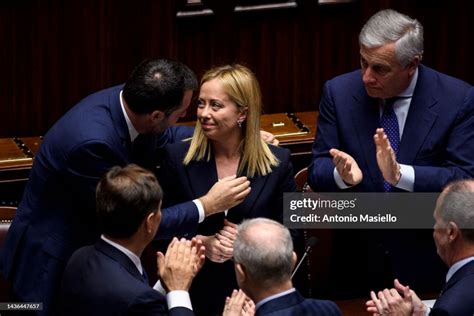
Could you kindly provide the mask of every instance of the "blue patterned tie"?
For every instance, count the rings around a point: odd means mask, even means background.
[[[399,150],[400,140],[400,133],[399,129],[398,120],[393,108],[393,104],[400,98],[394,96],[393,98],[385,99],[385,102],[382,115],[380,120],[380,124],[384,131],[396,156],[397,156]],[[388,182],[384,181],[384,191],[388,192],[392,190],[392,186]]]

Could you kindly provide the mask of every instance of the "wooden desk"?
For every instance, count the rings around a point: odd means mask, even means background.
[[[42,140],[42,137],[26,137],[22,138],[8,138],[0,139],[0,180],[4,179],[1,172],[8,170],[14,169],[25,168],[31,168],[33,159],[38,150]]]
[[[280,147],[288,148],[291,152],[291,158],[295,173],[309,165],[311,161],[311,152],[312,146],[316,133],[316,124],[319,113],[320,112],[313,111],[309,112],[283,113],[262,115],[261,120],[261,126],[263,130],[273,133],[280,142]],[[282,122],[284,125],[280,126]]]
[[[307,145],[307,144],[311,145],[314,139],[316,132],[316,121],[319,113],[315,111],[310,112],[282,113],[262,115],[261,118],[261,128],[266,131],[273,133],[280,142],[280,145],[285,147],[290,146],[295,146],[303,144]]]
[[[316,123],[319,113],[315,111],[308,112],[285,113],[267,114],[261,115],[261,128],[264,130],[274,134],[279,141],[281,147],[288,148],[291,152],[292,157],[291,157],[295,173],[300,170],[309,165],[311,157],[311,149],[316,133]],[[188,122],[179,122],[178,125],[194,126],[196,121],[190,121]]]
[[[24,138],[10,138],[0,139],[0,205],[17,205],[23,193],[33,161],[34,157],[38,150],[42,140],[42,137],[26,137]]]
[[[271,133],[274,134],[279,141],[281,146],[285,147],[289,147],[303,144],[306,145],[312,145],[316,132],[316,121],[320,112],[312,111],[307,112],[284,113],[266,114],[261,115],[260,123],[262,129]],[[177,125],[194,126],[196,121],[186,121],[184,122],[178,122]],[[304,151],[308,150],[306,147]]]
[[[16,206],[19,202],[23,193],[35,155],[38,151],[43,137],[23,137],[21,138],[8,138],[0,139],[0,205],[11,205]],[[295,113],[282,113],[262,115],[261,120],[261,128],[274,134],[280,142],[280,146],[290,149],[295,172],[301,169],[309,164],[311,155],[311,148],[316,132],[316,126],[317,112],[299,112]],[[178,124],[187,125],[194,125],[196,122],[184,122]]]

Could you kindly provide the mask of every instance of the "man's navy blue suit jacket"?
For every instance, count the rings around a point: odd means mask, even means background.
[[[95,207],[95,189],[100,177],[115,165],[124,166],[130,163],[137,163],[144,167],[154,168],[159,155],[159,150],[166,144],[192,135],[192,129],[172,127],[159,136],[150,135],[144,139],[140,153],[133,152],[127,125],[121,108],[119,94],[124,86],[116,86],[88,96],[64,115],[46,134],[38,154],[35,158],[23,198],[18,208],[16,216],[9,230],[1,260],[4,275],[12,281],[15,295],[19,300],[44,303],[43,315],[51,314],[49,307],[56,300],[64,268],[73,251],[85,245],[93,244],[100,236]],[[191,201],[163,210],[159,233],[165,237],[196,230],[198,222],[198,214],[196,206]]]
[[[335,303],[331,301],[312,299],[306,299],[297,291],[293,292],[265,303],[257,309],[256,316],[268,315],[283,316],[303,316],[307,315],[336,316],[342,315],[339,309]]]
[[[439,316],[443,315],[450,316],[469,316],[474,315],[474,261],[471,261],[459,269],[444,286],[442,294],[436,301],[430,314],[430,316]]]
[[[147,281],[140,273],[134,264],[126,255],[100,238],[95,245],[80,248],[72,256],[65,270],[62,285],[62,292],[61,309],[63,315],[74,316],[90,315],[88,316],[117,315],[195,315],[192,311],[184,307],[174,308],[168,311],[166,298],[148,285]]]
[[[471,85],[433,70],[420,64],[418,78],[406,120],[397,157],[399,163],[413,166],[415,173],[414,192],[440,192],[445,185],[453,180],[474,177],[474,102],[474,89]],[[377,99],[367,96],[360,70],[336,77],[325,84],[322,97],[316,137],[313,147],[312,162],[309,168],[309,183],[314,190],[335,192],[340,191],[335,182],[333,174],[334,166],[329,150],[334,148],[344,151],[355,159],[363,174],[362,182],[347,190],[362,192],[383,192],[383,178],[377,164],[375,146],[373,138],[376,129],[380,127],[380,112]]]

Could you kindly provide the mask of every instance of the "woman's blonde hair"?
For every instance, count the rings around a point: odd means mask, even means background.
[[[266,143],[261,139],[260,132],[260,117],[262,105],[260,88],[257,79],[251,70],[244,66],[238,64],[216,67],[211,69],[205,73],[201,80],[201,85],[206,82],[214,79],[218,79],[229,97],[237,106],[240,111],[247,111],[246,119],[242,124],[242,132],[243,138],[240,146],[242,155],[237,173],[251,178],[257,174],[264,176],[270,173],[272,166],[276,166],[280,163],[273,154]],[[209,161],[211,157],[211,147],[210,142],[204,134],[200,122],[197,121],[195,129],[188,152],[183,161],[186,166],[193,160],[200,161],[205,159]]]

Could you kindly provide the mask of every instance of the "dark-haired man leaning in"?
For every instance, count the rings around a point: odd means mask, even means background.
[[[179,141],[192,134],[192,129],[182,126],[173,126],[180,117],[184,116],[190,104],[193,90],[197,88],[197,81],[193,72],[182,63],[166,59],[153,59],[144,61],[137,66],[126,83],[97,92],[85,98],[65,114],[47,133],[35,158],[26,188],[0,257],[0,264],[3,274],[13,284],[14,301],[43,303],[43,310],[37,311],[38,315],[56,315],[60,284],[66,263],[74,251],[83,246],[93,244],[101,234],[98,228],[95,201],[95,190],[100,178],[113,166],[124,166],[133,163],[153,171],[159,161],[161,149],[167,144]],[[230,208],[241,202],[250,191],[249,182],[245,177],[227,177],[215,184],[204,196],[163,210],[159,235],[166,238],[196,232],[199,223],[207,216]]]
[[[162,192],[160,185],[153,174],[135,165],[130,165],[124,168],[114,167],[99,182],[96,195],[98,216],[104,233],[94,245],[80,248],[71,257],[65,271],[62,286],[62,314],[70,316],[78,315],[194,315],[188,293],[192,280],[204,263],[204,248],[199,241],[180,240],[174,239],[165,255],[159,252],[157,257],[161,282],[167,291],[166,297],[148,285],[148,279],[139,259],[144,249],[155,236],[160,225]]]

